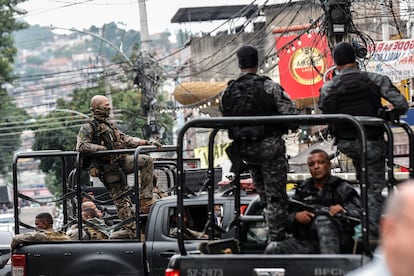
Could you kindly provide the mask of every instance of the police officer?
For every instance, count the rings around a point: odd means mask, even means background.
[[[311,151],[308,157],[307,162],[311,176],[299,185],[296,189],[293,199],[310,207],[315,207],[315,210],[307,209],[300,205],[291,204],[289,208],[288,227],[288,231],[292,233],[293,238],[289,238],[278,243],[277,246],[267,253],[286,254],[313,254],[322,253],[327,254],[348,253],[352,252],[353,244],[354,226],[359,223],[361,202],[358,194],[351,184],[337,177],[331,175],[331,164],[327,153],[321,149],[316,149]],[[339,216],[345,214],[357,220],[349,220]],[[320,206],[326,207],[326,213],[317,211]]]
[[[337,75],[330,81],[324,84],[320,91],[319,108],[325,113],[339,113],[350,114],[356,116],[383,116],[383,114],[389,114],[394,117],[405,114],[408,108],[408,104],[405,98],[392,83],[389,77],[373,73],[360,71],[357,66],[354,48],[350,43],[342,42],[336,45],[332,52],[333,57],[336,67]],[[378,238],[378,225],[384,200],[381,193],[385,185],[385,167],[386,145],[384,138],[384,131],[382,126],[366,126],[368,140],[367,145],[368,150],[366,158],[367,162],[368,184],[369,226],[371,237]],[[360,179],[359,175],[360,167],[359,161],[360,155],[360,144],[354,128],[348,125],[342,125],[337,128],[333,127],[333,133],[336,137],[336,141],[338,149],[352,159],[355,168],[357,172],[357,178]],[[384,112],[381,102],[381,98],[385,99],[390,103],[389,112]]]
[[[127,135],[121,132],[114,123],[109,121],[109,117],[111,109],[108,98],[102,95],[96,95],[91,99],[90,108],[93,114],[93,119],[81,126],[77,139],[76,150],[83,153],[91,153],[103,150],[133,148],[144,145],[151,145],[162,146],[156,141],[151,142]],[[89,174],[94,177],[99,177],[107,189],[116,206],[118,215],[121,220],[126,220],[135,216],[129,196],[124,196],[128,189],[126,179],[126,175],[132,173],[134,164],[132,155],[112,155],[110,156],[103,156],[92,159],[89,168]],[[138,164],[140,171],[140,183],[141,187],[140,198],[140,206],[146,206],[147,209],[142,211],[147,212],[148,206],[152,201],[153,158],[147,155],[139,155]],[[135,238],[136,234],[136,228],[135,221],[123,225],[130,238]]]
[[[14,236],[11,242],[11,248],[12,252],[20,243],[27,241],[55,241],[70,240],[70,237],[64,233],[60,231],[55,231],[53,228],[53,219],[51,213],[40,213],[36,215],[35,220],[36,231],[19,234]]]
[[[285,144],[282,136],[289,129],[281,127],[249,126],[251,127],[232,127],[229,132],[229,137],[234,140],[232,147],[233,152],[240,156],[243,161],[247,163],[257,190],[263,203],[266,207],[266,219],[269,230],[270,243],[285,239],[285,227],[287,216],[288,201],[286,192],[287,172],[288,167],[285,152]],[[241,71],[240,76],[235,81],[230,81],[221,98],[221,110],[224,116],[264,116],[288,114],[297,114],[296,107],[282,87],[267,77],[257,75],[258,63],[258,52],[256,48],[249,45],[244,45],[238,49],[237,54],[238,64]],[[231,157],[233,165],[235,164],[234,157]]]

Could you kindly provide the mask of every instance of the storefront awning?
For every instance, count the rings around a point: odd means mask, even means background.
[[[176,101],[184,105],[190,105],[194,104],[201,103],[209,99],[213,99],[214,97],[219,95],[227,86],[227,82],[185,82],[176,86],[173,94]],[[210,103],[216,105],[219,103],[213,102]]]

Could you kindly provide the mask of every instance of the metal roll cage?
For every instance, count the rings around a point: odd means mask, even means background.
[[[159,152],[177,152],[177,147],[175,146],[167,145],[158,150],[155,146],[140,146],[134,149],[126,149],[99,151],[94,153],[84,154],[74,151],[47,150],[43,151],[23,152],[19,152],[14,155],[12,167],[14,196],[13,199],[16,204],[14,204],[14,215],[17,219],[19,212],[18,205],[17,203],[19,198],[26,198],[26,196],[18,193],[18,186],[17,175],[18,171],[17,164],[19,159],[26,158],[57,157],[61,157],[62,167],[62,176],[68,176],[71,174],[75,183],[70,183],[76,185],[76,196],[78,201],[77,208],[77,213],[81,215],[81,210],[82,186],[80,182],[81,162],[82,158],[89,156],[101,156],[115,154],[134,154],[134,168],[138,168],[138,155],[142,153]],[[67,178],[62,177],[62,189],[63,197],[56,201],[62,201],[64,210],[67,210],[67,198],[72,195],[72,193],[68,193]],[[139,197],[139,169],[134,169],[134,194],[135,192],[138,199]],[[139,205],[135,203],[135,209],[137,226],[136,229],[137,238],[140,239],[140,223]],[[66,158],[75,158],[75,165],[73,171],[68,166]],[[15,231],[17,235],[20,232],[19,225],[26,225],[19,220],[15,220]],[[175,169],[175,163],[171,161],[172,162],[164,162],[166,166]],[[65,226],[68,222],[67,212],[64,212],[63,222]],[[83,221],[80,215],[78,215],[77,222],[81,229]],[[174,172],[172,176],[174,182],[176,177]],[[167,181],[170,182],[171,180],[169,176],[167,176]],[[78,238],[81,239],[81,233],[79,230],[79,234]]]
[[[361,147],[360,164],[361,164],[360,177],[360,186],[362,203],[361,214],[363,252],[368,256],[372,256],[370,249],[368,235],[369,230],[368,219],[367,186],[367,167],[366,163],[367,145],[367,137],[364,128],[365,125],[376,126],[383,126],[386,134],[388,143],[387,154],[389,163],[388,168],[389,189],[397,183],[392,167],[393,163],[393,136],[390,124],[382,119],[374,117],[357,117],[346,114],[327,114],[325,115],[294,115],[272,116],[240,117],[222,117],[195,119],[188,122],[183,126],[179,132],[177,140],[177,199],[178,221],[178,244],[181,255],[188,255],[184,245],[184,238],[182,229],[184,229],[183,212],[183,205],[185,180],[183,164],[184,142],[184,136],[187,130],[191,128],[207,128],[212,129],[209,139],[208,152],[209,169],[208,172],[210,181],[207,185],[208,197],[208,221],[209,225],[207,231],[210,240],[214,235],[214,229],[213,225],[214,221],[214,156],[213,152],[214,148],[214,139],[219,130],[228,129],[232,126],[255,126],[260,125],[273,126],[290,124],[295,125],[322,125],[347,123],[352,125],[355,129],[357,133]],[[234,211],[235,229],[236,237],[239,237],[240,223],[240,175],[236,174],[235,179],[232,183],[235,197],[235,206]],[[409,138],[409,156],[410,168],[409,177],[414,178],[413,169],[414,162],[413,149],[413,132],[407,123],[403,121],[396,121],[392,124],[403,128],[406,132]]]

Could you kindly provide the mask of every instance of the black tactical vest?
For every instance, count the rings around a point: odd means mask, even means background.
[[[324,108],[324,113],[328,113],[333,114],[337,113],[342,114],[349,114],[355,116],[371,116],[378,117],[378,113],[381,107],[381,97],[379,92],[379,88],[373,81],[369,79],[366,73],[358,71],[348,74],[335,76],[332,80],[333,84],[332,90],[325,99],[323,104]],[[332,131],[337,138],[348,139],[354,139],[358,137],[356,129],[350,124],[345,123],[340,125],[331,126]],[[382,136],[384,131],[382,127],[367,126],[366,129],[368,139],[375,140]]]
[[[227,88],[223,93],[221,100],[221,109],[223,116],[263,116],[276,115],[279,113],[273,104],[274,98],[264,90],[264,83],[268,78],[263,76],[259,76],[256,74],[248,73],[235,80],[230,81]],[[231,139],[240,140],[248,139],[255,140],[263,137],[272,132],[272,129],[264,126],[245,126],[241,127],[234,127],[230,129],[229,135]]]

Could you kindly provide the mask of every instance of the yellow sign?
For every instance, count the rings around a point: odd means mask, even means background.
[[[230,144],[226,143],[228,144],[222,144],[214,145],[213,153],[214,157],[214,167],[218,166],[221,163],[225,160],[229,160],[229,159],[225,151],[225,150]],[[194,148],[194,157],[200,159],[200,163],[201,168],[208,168],[208,146],[204,147]]]

